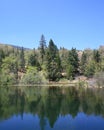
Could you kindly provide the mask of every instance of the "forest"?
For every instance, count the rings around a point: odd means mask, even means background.
[[[104,83],[104,46],[99,46],[99,48],[97,49],[92,49],[88,48],[84,50],[78,50],[74,48],[73,47],[69,50],[63,47],[58,48],[57,46],[51,38],[49,42],[47,45],[44,35],[41,35],[39,45],[37,49],[27,49],[27,48],[10,45],[4,44],[0,44],[0,84],[7,85],[13,85],[17,84],[26,85],[33,85],[39,83],[43,84],[51,82],[63,82],[72,81],[74,80],[78,77],[83,76],[87,79],[93,78],[96,79],[99,85],[103,85]]]

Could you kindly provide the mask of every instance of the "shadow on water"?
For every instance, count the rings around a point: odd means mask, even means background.
[[[10,118],[15,115],[16,116],[21,115],[21,119],[24,120],[24,114],[29,114],[34,115],[32,116],[38,115],[40,126],[41,130],[44,130],[45,127],[48,120],[48,122],[51,128],[53,128],[55,124],[55,123],[58,119],[61,116],[66,117],[64,116],[70,115],[72,119],[75,119],[79,113],[83,113],[87,115],[94,115],[104,117],[104,93],[103,95],[104,90],[102,89],[86,89],[86,90],[82,88],[80,89],[79,90],[74,87],[66,87],[68,88],[61,87],[63,88],[57,87],[53,87],[49,88],[43,87],[44,88],[34,87],[12,87],[12,86],[8,88],[2,87],[0,87],[0,121],[2,121]]]

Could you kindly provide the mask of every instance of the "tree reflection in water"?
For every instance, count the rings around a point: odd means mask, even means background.
[[[29,87],[31,88],[25,87],[12,87],[6,88],[3,86],[4,87],[0,87],[0,119],[1,121],[7,119],[8,119],[14,115],[21,115],[21,119],[24,119],[24,113],[30,113],[35,116],[36,114],[39,117],[41,130],[44,130],[46,125],[47,121],[49,122],[51,128],[53,128],[55,123],[58,119],[60,116],[71,115],[73,119],[81,112],[85,113],[86,115],[90,115],[92,114],[97,115],[104,116],[104,100],[103,88],[101,89],[86,89],[80,88],[79,90],[74,87],[69,87],[65,88],[55,87],[48,88],[44,87],[45,88],[33,87]]]

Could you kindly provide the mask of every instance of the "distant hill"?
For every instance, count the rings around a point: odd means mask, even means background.
[[[11,47],[21,49],[22,47],[21,45],[21,47],[19,46],[9,44],[1,43],[0,44],[0,48],[3,48],[7,46],[10,48],[13,48]],[[32,49],[23,47],[24,49],[25,50],[30,50]]]

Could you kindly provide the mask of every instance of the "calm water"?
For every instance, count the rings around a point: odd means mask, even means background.
[[[72,87],[73,88],[64,88],[54,87],[49,89],[45,88],[27,87],[15,88],[17,87],[11,87],[7,88],[3,86],[4,87],[0,87],[0,130],[104,130],[104,90],[102,89],[95,89],[97,90],[87,89],[88,90],[82,89],[78,90]]]

